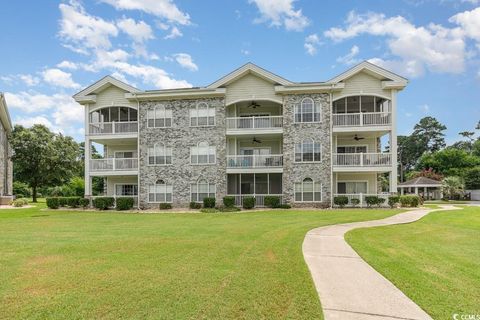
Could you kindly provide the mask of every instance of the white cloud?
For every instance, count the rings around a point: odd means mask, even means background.
[[[57,132],[62,132],[62,130],[56,126],[44,115],[41,115],[37,116],[29,117],[21,116],[14,119],[14,123],[29,128],[35,125],[35,124],[39,124],[43,125],[47,127],[51,130]]]
[[[23,91],[15,94],[8,92],[5,93],[5,97],[7,101],[9,108],[18,109],[24,112],[29,113],[37,113],[42,112],[56,108],[58,106],[63,106],[67,105],[76,104],[73,99],[68,95],[64,94],[60,94],[46,95],[41,93],[35,92],[29,92]]]
[[[183,53],[178,53],[173,55],[175,59],[180,65],[182,67],[191,71],[198,71],[198,66],[193,62],[192,58],[189,54]]]
[[[78,68],[78,64],[70,61],[64,60],[63,61],[57,64],[56,66],[59,68],[75,70],[79,69]]]
[[[462,30],[458,28],[447,28],[434,24],[417,27],[401,16],[387,18],[384,14],[375,13],[359,14],[352,11],[348,15],[344,28],[331,28],[325,32],[325,36],[337,42],[356,37],[363,34],[386,37],[388,46],[391,54],[398,57],[392,60],[386,60],[375,58],[370,60],[385,67],[389,67],[409,76],[418,76],[424,73],[426,69],[434,72],[449,73],[462,73],[465,68],[465,43]]]
[[[114,37],[118,35],[118,30],[114,23],[106,21],[101,18],[90,15],[86,12],[80,3],[74,0],[72,0],[67,4],[63,3],[59,5],[61,15],[59,36],[64,40],[72,42],[73,44],[66,44],[64,46],[77,52],[86,52],[85,48],[95,49],[102,48],[107,49],[111,47],[110,36]]]
[[[358,46],[354,45],[350,50],[348,54],[345,55],[338,58],[337,59],[336,61],[347,65],[352,65],[358,63],[360,60],[356,58],[360,50]]]
[[[255,20],[256,23],[268,23],[272,26],[279,27],[284,26],[286,30],[301,31],[305,29],[310,23],[309,19],[304,16],[301,9],[295,10],[293,3],[296,0],[249,0],[249,3],[255,3],[260,13],[261,17]]]
[[[164,37],[164,39],[174,39],[183,36],[183,34],[177,27],[173,26],[171,29],[169,34]]]
[[[463,31],[464,31],[466,36],[476,40],[476,41],[480,42],[480,7],[476,8],[471,11],[467,11],[457,14],[453,16],[449,19],[450,22],[455,23],[462,27]]]
[[[78,126],[84,124],[84,111],[82,106],[75,102],[73,98],[66,94],[59,94],[47,95],[35,92],[21,92],[17,93],[6,93],[5,95],[10,108],[19,110],[27,114],[38,114],[33,116],[23,115],[19,115],[14,119],[14,123],[30,127],[36,124],[44,124],[53,131],[74,135],[78,134]]]
[[[250,51],[246,49],[241,49],[241,52],[242,54],[247,56],[250,55]]]
[[[51,68],[53,69],[46,69],[46,70],[42,72],[43,80],[49,84],[60,87],[69,88],[73,89],[80,88],[80,84],[77,83],[73,81],[71,73],[65,72],[61,70],[56,68]]]
[[[314,55],[317,53],[317,48],[320,44],[320,42],[319,38],[317,34],[311,34],[305,38],[304,48],[308,54],[313,56]]]
[[[167,20],[172,23],[176,23],[182,25],[187,25],[191,24],[190,18],[189,14],[181,11],[172,0],[100,0],[103,2],[111,5],[118,10],[137,10],[145,12]]]
[[[154,37],[152,29],[148,24],[143,21],[136,22],[136,21],[130,18],[123,18],[117,22],[118,28],[131,37],[134,41],[138,43],[142,43],[149,39],[153,39]]]
[[[22,74],[18,77],[28,86],[34,86],[38,84],[39,84],[40,80],[38,77],[33,76],[29,74]]]

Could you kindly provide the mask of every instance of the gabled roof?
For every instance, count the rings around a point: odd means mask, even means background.
[[[274,84],[288,85],[293,83],[254,64],[249,62],[211,84],[206,88],[216,88],[220,87],[225,86],[239,79],[247,74],[253,74],[265,80]]]
[[[339,75],[335,77],[328,81],[330,83],[335,83],[346,80],[356,74],[361,72],[365,72],[379,79],[384,80],[393,81],[393,82],[406,85],[408,83],[408,79],[407,79],[387,70],[380,67],[367,61],[364,61],[351,68]]]
[[[438,187],[442,185],[443,184],[439,181],[424,177],[416,177],[418,178],[411,179],[402,183],[398,184],[398,186],[405,187],[416,187],[421,186],[421,187],[425,186]]]
[[[12,130],[12,125],[11,120],[6,102],[4,95],[1,91],[0,94],[0,120],[3,126],[7,132],[11,132]]]
[[[96,94],[100,92],[110,86],[114,86],[119,88],[127,92],[134,93],[138,93],[142,91],[121,81],[109,75],[108,75],[91,85],[74,95],[73,98],[77,101],[84,101],[89,95]]]

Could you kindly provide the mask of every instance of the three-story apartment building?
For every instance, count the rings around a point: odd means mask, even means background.
[[[74,96],[76,101],[85,106],[85,154],[86,197],[92,196],[92,177],[103,177],[105,182],[104,195],[117,197],[134,196],[140,208],[153,208],[166,201],[177,207],[186,207],[190,201],[201,201],[205,197],[216,197],[218,202],[226,195],[234,195],[239,206],[245,196],[255,196],[258,207],[262,206],[266,195],[279,195],[285,203],[295,206],[331,206],[335,195],[342,194],[359,199],[363,204],[366,195],[384,195],[397,192],[397,155],[396,128],[397,93],[407,85],[406,79],[365,61],[329,81],[308,83],[292,82],[250,63],[239,68],[206,87],[165,90],[142,91],[108,76],[95,83]],[[103,159],[91,159],[91,143],[103,144]],[[388,176],[388,189],[382,182]]]

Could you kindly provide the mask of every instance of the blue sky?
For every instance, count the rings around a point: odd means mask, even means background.
[[[432,115],[448,126],[447,142],[459,140],[458,132],[472,129],[480,119],[480,0],[329,1],[289,0],[186,1],[182,0],[112,0],[73,1],[11,1],[3,3],[1,10],[0,91],[5,92],[13,122],[29,126],[37,122],[83,141],[83,109],[70,98],[73,94],[109,73],[141,89],[206,85],[243,64],[250,61],[293,81],[320,81],[327,80],[363,60],[369,60],[409,78],[410,84],[399,96],[399,134],[408,134],[421,116]]]

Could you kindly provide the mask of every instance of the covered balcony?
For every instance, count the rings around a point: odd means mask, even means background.
[[[376,196],[385,199],[382,206],[388,206],[388,198],[391,193],[396,191],[390,190],[390,184],[386,178],[388,174],[378,173],[334,173],[333,179],[334,193],[334,197],[344,196],[348,198],[348,202],[347,206],[354,207],[366,207],[367,205],[366,198],[370,196]]]
[[[93,176],[129,175],[134,175],[138,174],[138,154],[136,145],[126,144],[112,144],[103,146],[103,157],[99,158],[98,154],[89,160],[89,174]]]
[[[283,172],[283,153],[282,140],[277,136],[269,135],[263,135],[261,136],[253,136],[231,137],[227,138],[227,173],[256,172]]]
[[[138,206],[138,181],[136,176],[115,176],[111,177],[104,177],[104,189],[102,193],[94,195],[90,198],[94,199],[98,197],[114,197],[115,201],[119,198],[125,197],[129,197],[134,199],[134,208]]]
[[[344,133],[335,133],[334,138],[332,160],[332,164],[334,172],[359,172],[363,171],[378,172],[383,172],[390,171],[393,165],[394,159],[393,155],[390,149],[390,140],[391,133],[385,135],[382,131],[368,132]],[[396,147],[393,151],[396,152]]]
[[[332,119],[334,131],[341,131],[348,130],[352,128],[370,128],[370,130],[375,130],[379,128],[387,128],[392,125],[391,101],[387,99],[375,96],[361,95],[363,96],[350,96],[339,99],[333,102],[333,112]]]
[[[283,124],[282,105],[269,101],[259,101],[253,100],[251,101],[243,101],[227,106],[227,113],[226,124],[227,134],[232,135],[238,135],[255,133],[262,134],[283,133]]]
[[[235,197],[235,206],[242,206],[245,197],[255,197],[257,207],[263,207],[264,205],[265,197],[270,196],[278,196],[282,202],[282,173],[258,173],[254,174],[227,174],[227,195]]]
[[[137,110],[130,107],[119,107],[113,106],[99,109],[91,112],[89,116],[88,134],[92,136],[122,135],[138,135],[138,119]]]

